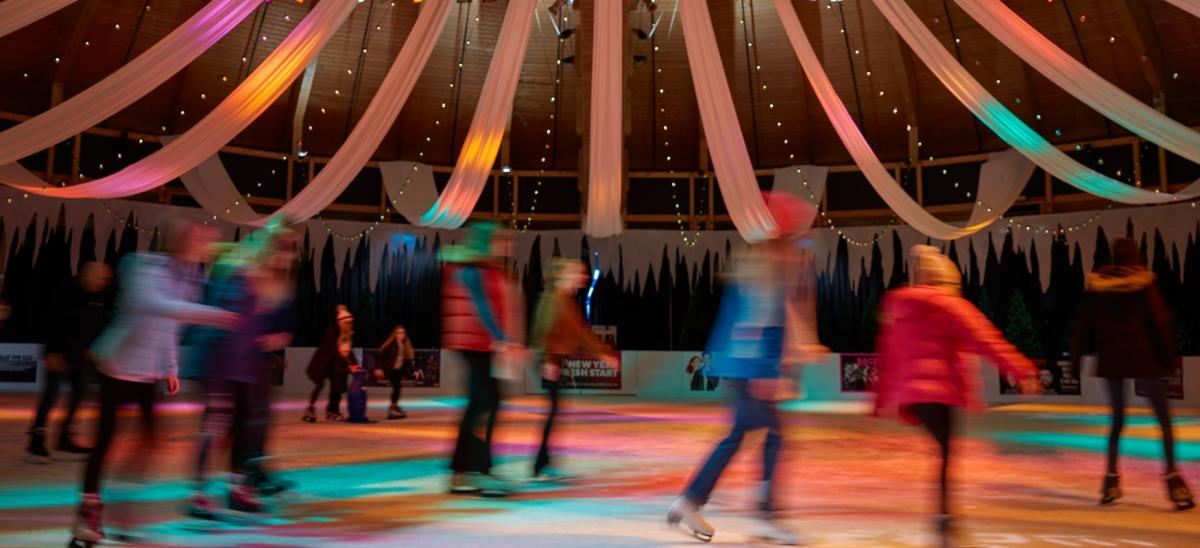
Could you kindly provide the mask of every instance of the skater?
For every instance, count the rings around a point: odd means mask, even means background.
[[[402,419],[408,416],[399,405],[404,375],[411,374],[414,370],[415,351],[412,342],[408,337],[406,328],[402,325],[397,325],[379,349],[379,361],[381,368],[375,369],[378,375],[385,376],[391,386],[390,403],[387,416],[388,420]]]
[[[77,278],[55,292],[54,301],[47,310],[45,359],[48,372],[38,404],[34,420],[29,432],[30,439],[26,451],[26,461],[39,464],[47,462],[49,453],[45,446],[45,429],[48,417],[57,399],[59,385],[65,378],[71,385],[71,395],[58,435],[56,450],[67,454],[87,454],[90,448],[76,444],[72,438],[72,426],[75,413],[87,392],[88,378],[94,365],[89,348],[105,325],[105,293],[112,279],[112,270],[106,263],[88,262],[81,266]]]
[[[116,316],[95,342],[92,349],[100,379],[100,415],[95,442],[84,472],[81,503],[73,530],[73,545],[89,546],[104,539],[101,523],[102,508],[99,491],[103,469],[115,431],[119,405],[135,400],[141,408],[143,429],[137,462],[130,461],[130,467],[144,468],[151,456],[154,439],[153,408],[157,383],[165,381],[169,395],[179,390],[177,358],[180,329],[185,323],[231,329],[239,320],[238,314],[195,303],[200,295],[201,280],[198,265],[210,260],[215,233],[212,229],[184,220],[174,220],[164,236],[166,253],[137,253],[124,258],[119,269],[121,283]]]
[[[314,384],[306,412],[302,419],[306,422],[312,423],[316,421],[315,403],[328,380],[330,387],[326,415],[326,421],[341,421],[345,419],[340,410],[340,399],[347,390],[347,377],[351,372],[351,367],[359,364],[353,352],[353,316],[345,305],[337,305],[335,315],[335,325],[331,326],[313,356],[306,370],[307,375]]]
[[[266,427],[269,421],[271,380],[274,363],[269,354],[287,346],[291,339],[290,326],[292,290],[291,269],[295,256],[295,237],[282,220],[274,221],[221,255],[215,262],[204,303],[240,314],[241,320],[233,329],[196,328],[191,341],[199,354],[193,357],[196,378],[203,382],[206,407],[201,424],[194,479],[194,492],[187,507],[187,514],[204,519],[214,519],[217,505],[207,493],[207,462],[212,446],[225,441],[231,457],[228,507],[237,512],[259,512],[263,506],[260,495],[277,493],[280,483],[269,480],[264,469]]]
[[[517,303],[518,297],[504,269],[503,259],[508,255],[509,239],[497,235],[498,225],[484,222],[468,226],[465,244],[448,247],[443,253],[445,263],[442,302],[442,347],[459,352],[468,369],[467,379],[468,403],[463,415],[456,445],[450,466],[452,473],[450,489],[452,493],[476,493],[485,496],[506,496],[511,490],[508,483],[492,475],[491,439],[500,403],[499,381],[492,374],[493,354],[506,354],[516,361],[523,361],[523,348],[513,341],[523,340],[522,314]]]
[[[580,311],[576,300],[580,289],[584,287],[588,280],[586,269],[582,261],[557,258],[552,264],[547,278],[548,286],[539,299],[534,318],[530,347],[533,352],[542,354],[540,378],[548,391],[550,408],[543,429],[542,441],[534,465],[533,476],[536,481],[560,481],[568,478],[551,465],[549,442],[551,430],[558,413],[559,403],[561,364],[563,358],[581,353],[598,357],[610,368],[618,368],[619,358],[591,332]]]
[[[1113,242],[1113,264],[1101,267],[1088,275],[1085,293],[1079,308],[1072,339],[1072,361],[1077,371],[1082,354],[1097,354],[1096,376],[1106,379],[1112,417],[1108,443],[1106,474],[1101,489],[1100,505],[1111,504],[1122,496],[1118,466],[1120,436],[1124,425],[1126,389],[1126,379],[1133,379],[1146,393],[1161,428],[1165,469],[1164,476],[1168,497],[1179,511],[1195,508],[1193,497],[1176,466],[1171,419],[1163,378],[1178,366],[1179,356],[1176,349],[1174,327],[1161,294],[1155,284],[1155,275],[1147,270],[1137,245],[1132,239],[1120,238]]]
[[[712,374],[723,378],[731,397],[732,427],[728,435],[719,443],[668,510],[667,523],[685,526],[695,537],[710,542],[716,530],[700,514],[718,480],[741,445],[746,431],[767,430],[763,448],[761,484],[758,490],[757,523],[751,536],[771,543],[794,544],[800,541],[799,535],[782,525],[775,497],[775,467],[782,445],[782,432],[776,402],[791,395],[790,369],[797,364],[810,363],[826,350],[817,343],[815,324],[815,277],[811,253],[801,248],[796,240],[808,230],[815,216],[815,208],[794,196],[778,193],[763,193],[777,228],[768,240],[752,245],[734,259],[734,266],[709,343]]]
[[[881,304],[880,330],[876,344],[882,363],[874,389],[876,393],[875,415],[898,415],[903,422],[924,427],[939,446],[941,458],[939,480],[940,486],[935,529],[945,544],[953,539],[948,476],[957,407],[981,408],[976,396],[978,381],[974,355],[983,356],[1005,373],[1016,379],[1023,393],[1036,394],[1041,392],[1038,371],[1031,362],[1009,343],[981,312],[961,296],[961,275],[956,265],[932,246],[917,245],[911,249],[910,286],[888,291]]]

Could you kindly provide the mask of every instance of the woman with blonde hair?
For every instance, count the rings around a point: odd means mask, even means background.
[[[407,334],[405,326],[397,324],[378,350],[380,368],[376,368],[376,375],[381,377],[385,376],[391,385],[390,404],[387,417],[389,420],[402,419],[408,416],[398,404],[401,394],[403,378],[406,373],[411,373],[414,367],[415,351],[412,343]]]

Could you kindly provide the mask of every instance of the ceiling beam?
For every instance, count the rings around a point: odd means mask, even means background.
[[[1165,111],[1165,98],[1172,85],[1172,80],[1167,74],[1163,52],[1147,7],[1144,0],[1112,0],[1113,5],[1135,48],[1141,53],[1139,66],[1154,95],[1153,106],[1161,111]]]

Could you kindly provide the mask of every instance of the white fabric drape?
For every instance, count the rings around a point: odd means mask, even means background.
[[[788,0],[775,0],[775,6],[788,39],[818,99],[835,130],[860,169],[874,189],[899,217],[923,234],[942,240],[951,240],[966,236],[983,228],[1003,212],[997,210],[990,218],[962,228],[951,225],[938,219],[913,200],[892,177],[873,151],[836,92],[813,49],[793,7]]]
[[[819,208],[825,192],[828,168],[824,166],[802,165],[794,165],[776,169],[774,172],[772,192],[784,192],[794,195],[812,203]]]
[[[1179,8],[1188,12],[1197,17],[1200,17],[1200,0],[1167,0],[1167,2],[1174,5]]]
[[[679,1],[679,9],[690,69],[705,137],[715,170],[719,187],[734,225],[743,238],[750,242],[760,241],[768,237],[776,228],[761,194],[740,126],[722,64],[706,0]]]
[[[994,218],[993,214],[1002,214],[1017,200],[1027,185],[1036,168],[1034,163],[1014,149],[1007,149],[1003,151],[990,154],[988,160],[981,165],[975,205],[967,224],[972,225]]]
[[[510,0],[495,49],[470,128],[464,142],[450,180],[435,204],[421,219],[421,225],[439,228],[457,228],[467,220],[486,184],[501,144],[511,114],[513,102],[526,51],[536,0]]]
[[[0,133],[0,165],[12,162],[50,147],[100,123],[156,89],[211,47],[255,10],[262,0],[213,0],[181,25],[144,52],[99,82],[43,113],[14,127]],[[0,4],[1,9],[14,0]]]
[[[406,220],[415,225],[437,200],[438,194],[432,168],[426,164],[408,161],[379,162],[383,185],[393,209],[402,215]]]
[[[624,8],[622,2],[611,1],[594,3],[593,50],[591,84],[587,214],[584,220],[583,231],[591,237],[604,237],[616,235],[622,231],[621,198],[623,168],[622,155],[623,111],[622,47],[625,40],[624,25]]]
[[[1175,194],[1148,191],[1110,178],[1077,162],[1052,145],[1005,107],[993,96],[949,53],[903,0],[872,0],[902,38],[950,92],[981,121],[1005,141],[1055,177],[1081,190],[1114,201],[1132,204],[1146,204],[1167,203],[1200,196],[1200,184],[1194,184]]]
[[[222,162],[218,152],[179,177],[191,197],[203,208],[215,216],[234,223],[249,223],[260,216],[243,198]],[[161,140],[164,146],[177,139],[179,136],[163,136]]]
[[[270,56],[215,108],[188,131],[167,146],[113,175],[82,184],[60,187],[31,188],[6,180],[0,180],[5,184],[47,196],[63,198],[106,198],[130,196],[156,188],[185,173],[210,157],[247,127],[283,93],[333,35],[357,5],[356,0],[325,0],[316,6]]]
[[[331,203],[346,189],[377,149],[395,122],[422,73],[445,25],[452,0],[430,0],[423,3],[418,18],[380,86],[359,121],[333,157],[302,191],[277,211],[276,215],[285,215],[293,221],[302,221],[314,216]],[[260,226],[266,222],[266,217],[252,223]]]
[[[0,37],[25,27],[75,2],[75,0],[8,0],[0,4]]]
[[[1087,105],[1139,136],[1195,163],[1200,163],[1200,133],[1174,120],[1130,95],[1097,74],[1060,48],[998,0],[954,0],[963,10],[1028,64],[1057,85]]]

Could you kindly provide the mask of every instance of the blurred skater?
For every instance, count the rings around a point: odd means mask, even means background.
[[[347,392],[347,377],[359,362],[353,352],[353,316],[345,305],[337,305],[335,312],[335,324],[329,328],[313,356],[306,370],[306,374],[315,385],[310,395],[309,403],[302,420],[312,423],[316,421],[315,403],[328,380],[330,390],[325,415],[327,421],[340,421],[345,419],[340,410],[341,396]]]
[[[137,470],[145,469],[152,457],[155,438],[153,414],[157,383],[165,381],[169,395],[178,392],[178,345],[181,327],[186,323],[231,329],[239,320],[238,314],[195,303],[200,297],[202,280],[198,265],[211,259],[215,230],[178,218],[170,224],[164,237],[166,253],[141,252],[127,256],[120,265],[121,284],[116,315],[92,347],[100,379],[100,414],[95,443],[86,465],[82,489],[82,500],[73,530],[73,543],[94,543],[102,540],[100,485],[103,469],[114,436],[119,406],[129,401],[138,402],[142,416],[142,437],[136,458],[126,464]]]
[[[826,351],[817,341],[815,326],[815,279],[811,253],[801,248],[796,240],[809,229],[817,211],[810,204],[785,193],[763,193],[777,229],[768,240],[750,246],[734,258],[733,269],[721,302],[721,309],[709,341],[712,375],[722,378],[730,393],[733,425],[728,435],[719,443],[668,510],[667,522],[685,526],[697,538],[710,542],[716,530],[699,514],[721,476],[738,450],[747,431],[767,430],[763,448],[761,480],[757,495],[757,522],[751,536],[764,541],[785,544],[801,542],[798,534],[788,529],[778,517],[775,468],[783,442],[777,402],[793,395],[795,386],[788,375],[793,366],[814,361],[816,355]]]
[[[956,419],[956,408],[982,408],[977,396],[978,376],[976,356],[983,356],[1005,373],[1017,379],[1022,393],[1041,393],[1038,371],[975,306],[961,296],[961,275],[956,265],[932,246],[916,245],[911,250],[910,285],[887,292],[880,306],[881,319],[876,348],[882,359],[878,378],[874,388],[876,394],[875,415],[897,415],[906,423],[923,426],[939,446],[941,458],[938,509],[935,527],[944,544],[952,541],[952,529],[948,474]]]
[[[1175,342],[1175,330],[1162,296],[1155,284],[1155,275],[1147,270],[1137,245],[1132,239],[1120,238],[1113,242],[1113,264],[1101,267],[1087,276],[1085,293],[1079,308],[1072,339],[1072,361],[1077,371],[1082,354],[1097,354],[1096,375],[1106,380],[1111,407],[1111,426],[1108,443],[1106,474],[1102,485],[1100,505],[1111,504],[1122,496],[1118,466],[1120,437],[1125,417],[1126,379],[1134,379],[1136,384],[1145,391],[1161,428],[1165,469],[1164,476],[1168,497],[1178,510],[1192,509],[1195,504],[1191,493],[1176,467],[1171,417],[1163,379],[1177,367],[1179,357]]]
[[[553,261],[547,279],[548,285],[540,297],[534,316],[530,347],[533,352],[541,354],[540,378],[548,391],[550,408],[543,429],[541,445],[534,464],[533,474],[534,480],[549,481],[565,479],[565,474],[551,466],[550,446],[549,441],[552,428],[558,413],[559,403],[561,364],[563,358],[581,353],[599,357],[607,366],[615,368],[619,362],[618,356],[595,336],[584,319],[576,300],[579,290],[589,281],[583,261],[558,258]]]
[[[388,410],[387,420],[404,419],[407,415],[399,405],[401,395],[403,379],[406,374],[412,374],[414,370],[415,352],[412,342],[408,337],[406,328],[402,325],[397,325],[379,349],[379,361],[380,367],[375,370],[377,374],[387,379],[391,386],[390,403]]]

